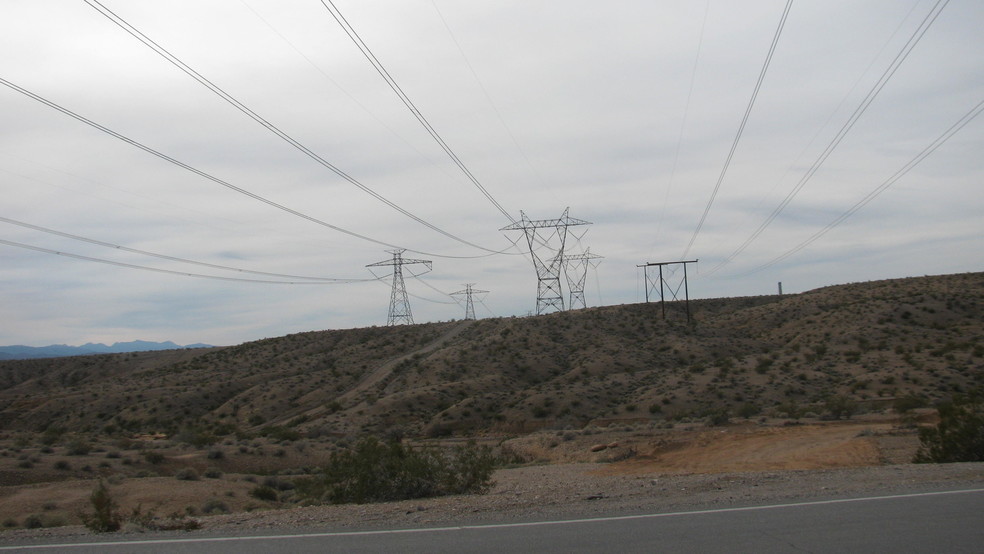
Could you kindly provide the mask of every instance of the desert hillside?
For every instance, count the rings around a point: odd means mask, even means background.
[[[202,525],[292,525],[302,521],[352,525],[403,518],[409,523],[452,521],[455,513],[482,513],[494,518],[514,513],[537,513],[554,506],[632,509],[678,490],[691,503],[691,492],[706,486],[744,497],[770,489],[768,499],[793,498],[814,488],[809,479],[822,479],[823,489],[845,490],[870,480],[897,481],[901,473],[930,482],[954,478],[979,482],[977,463],[954,472],[917,470],[909,464],[918,445],[915,426],[935,421],[931,402],[980,388],[984,379],[983,273],[840,285],[783,297],[716,299],[691,302],[692,324],[680,305],[645,304],[605,307],[542,316],[305,333],[229,347],[0,362],[0,528],[0,539],[59,526],[64,533],[78,533],[95,487],[105,485],[126,515],[129,531],[185,529]],[[295,489],[336,454],[369,433],[418,445],[459,444],[465,436],[492,447],[500,468],[491,494],[364,510],[304,508],[312,498]]]
[[[793,295],[691,301],[692,325],[687,323],[682,304],[667,304],[665,321],[658,303],[612,306],[539,316],[302,333],[220,348],[0,362],[0,430],[11,432],[66,432],[114,435],[195,433],[205,438],[274,430],[307,437],[349,437],[368,432],[393,436],[448,436],[517,433],[544,428],[579,429],[591,423],[721,421],[729,418],[831,416],[886,409],[898,398],[929,402],[980,387],[984,378],[984,274],[976,273],[880,281],[833,286]]]

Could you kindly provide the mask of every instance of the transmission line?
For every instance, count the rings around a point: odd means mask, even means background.
[[[758,79],[726,160],[707,204],[696,228],[681,258],[686,258],[697,237],[700,232],[723,181],[731,162],[764,79],[779,40],[789,12],[791,8],[793,0],[787,0],[786,4],[766,58],[759,75]]]
[[[795,186],[754,232],[730,255],[707,273],[709,275],[717,271],[741,253],[772,223],[814,175],[854,126],[912,51],[949,2],[949,0],[938,0],[893,60],[835,136]]]
[[[498,251],[478,245],[442,229],[408,211],[357,180],[326,160],[256,113],[199,73],[96,0],[83,0],[94,9],[159,55],[240,111],[304,154],[346,181],[388,206],[411,219],[457,242],[491,253],[499,253]]]
[[[984,111],[984,99],[973,108],[895,173],[870,192],[846,211],[829,223],[823,228],[804,241],[768,262],[746,273],[751,274],[776,264],[800,251],[814,242],[858,211],[887,189],[941,146],[971,121]]]
[[[301,279],[327,282],[348,283],[372,281],[374,279],[360,279],[334,278],[303,276],[257,271],[203,262],[151,252],[110,243],[48,228],[0,216],[0,222],[8,223],[14,225],[83,242],[127,252],[139,254],[166,260],[235,272],[291,279]]]
[[[493,205],[497,209],[512,222],[517,222],[488,191],[465,165],[424,116],[385,68],[348,21],[341,13],[332,0],[322,0],[320,1],[387,84],[431,136],[465,175]]]
[[[342,228],[298,211],[232,184],[178,160],[104,126],[0,77],[0,83],[9,88],[109,135],[179,167],[227,188],[290,214],[347,235],[380,245],[396,249],[401,247]],[[453,256],[437,254],[408,248],[408,251],[441,258],[468,259],[484,257],[504,252],[497,252],[475,256]]]
[[[270,284],[299,285],[315,285],[338,284],[345,282],[364,282],[373,280],[301,281],[265,280],[230,277],[184,272],[138,265],[92,257],[44,248],[4,239],[0,239],[0,244],[26,249],[49,254],[120,267],[182,276],[216,280]]]
[[[655,245],[660,236],[671,191],[673,186],[687,122],[697,74],[709,10],[710,0],[706,0],[703,17],[698,39],[698,43],[693,65],[691,72],[687,98],[684,109],[673,160],[660,213],[657,222],[657,226],[653,243]]]
[[[470,62],[462,47],[437,4],[434,0],[431,0],[431,4],[438,16],[452,41],[455,45],[465,64],[468,68],[492,109],[516,148],[540,184],[545,188],[545,184],[541,175],[528,156],[526,152],[522,147],[504,118],[473,66]]]

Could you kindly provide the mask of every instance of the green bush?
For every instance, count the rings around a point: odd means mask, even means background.
[[[97,487],[90,496],[90,502],[94,510],[91,514],[85,513],[81,514],[81,518],[84,525],[91,530],[95,532],[111,532],[119,530],[122,525],[122,519],[119,513],[117,503],[112,498],[104,482],[100,481]]]
[[[943,403],[938,406],[940,421],[935,427],[925,427],[919,429],[920,446],[913,461],[917,463],[942,463],[984,461],[984,404],[980,398],[957,396],[952,401]]]
[[[494,468],[494,459],[489,448],[479,448],[472,443],[449,450],[432,448],[414,449],[395,442],[386,443],[368,436],[351,449],[333,453],[321,476],[297,482],[299,495],[308,499],[333,503],[364,503],[469,493],[485,493],[492,486],[491,475]]]

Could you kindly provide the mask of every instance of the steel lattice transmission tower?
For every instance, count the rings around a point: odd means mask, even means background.
[[[465,284],[466,289],[449,294],[454,295],[465,295],[465,320],[476,320],[473,301],[473,295],[476,294],[488,293],[489,291],[474,289],[472,288],[474,284]]]
[[[527,240],[532,260],[537,273],[538,281],[536,314],[540,315],[552,308],[560,311],[564,311],[564,299],[561,284],[561,274],[564,264],[564,249],[569,227],[591,224],[586,221],[569,217],[567,207],[560,218],[547,220],[531,220],[521,211],[521,220],[501,229],[503,231],[522,230]],[[540,249],[544,249],[546,255],[541,255]]]
[[[602,256],[590,253],[590,248],[587,248],[584,254],[564,256],[565,272],[568,284],[570,300],[568,309],[572,310],[577,309],[578,305],[582,308],[586,308],[586,303],[584,293],[584,288],[586,280],[588,267],[597,265],[592,260],[600,259]]]
[[[429,260],[407,259],[402,256],[405,249],[388,250],[393,256],[392,260],[382,261],[365,266],[370,267],[393,266],[391,297],[387,325],[390,326],[402,324],[414,324],[413,320],[404,281],[402,267],[411,264],[424,264],[428,270],[432,269],[432,262]]]

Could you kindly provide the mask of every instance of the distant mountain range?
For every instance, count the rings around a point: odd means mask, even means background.
[[[177,349],[208,348],[212,345],[198,343],[182,346],[170,341],[162,342],[137,341],[117,342],[110,346],[100,343],[88,343],[80,346],[58,345],[51,345],[43,347],[33,347],[20,345],[0,346],[0,360],[29,359],[61,357],[87,355],[152,351]]]

